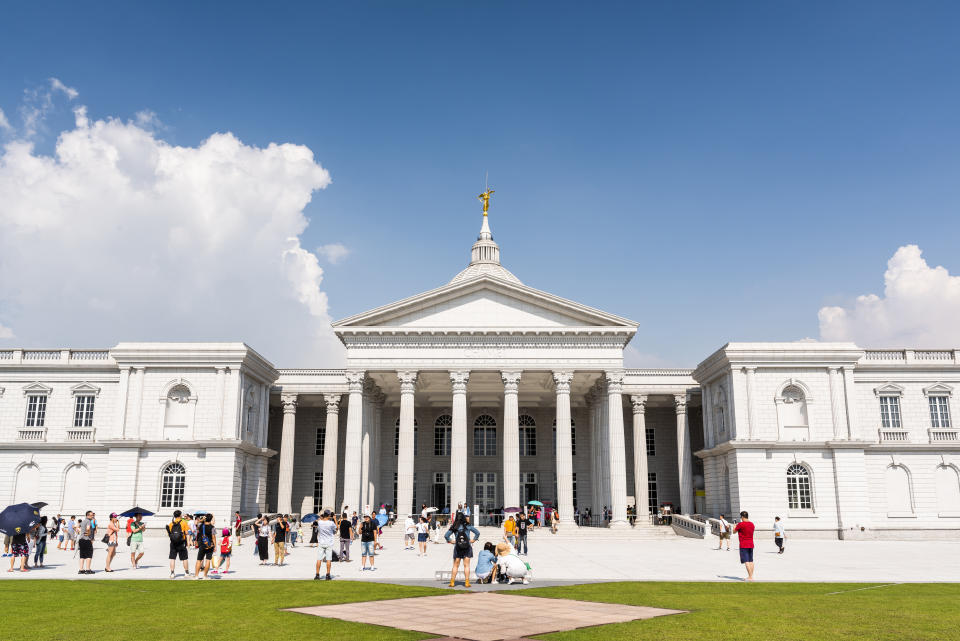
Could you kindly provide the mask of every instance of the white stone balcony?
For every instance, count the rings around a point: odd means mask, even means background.
[[[94,442],[95,428],[89,427],[71,427],[66,429],[66,440],[69,442]]]
[[[23,427],[18,429],[17,441],[31,441],[42,442],[46,441],[46,435],[47,431],[46,427]]]
[[[909,442],[909,433],[907,430],[900,428],[881,428],[878,430],[879,434],[879,439],[881,443],[894,442]]]
[[[930,428],[928,431],[930,443],[955,442],[960,441],[960,430],[951,428]]]

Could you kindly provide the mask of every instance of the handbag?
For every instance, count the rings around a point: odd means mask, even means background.
[[[109,543],[109,534],[105,534],[101,539],[102,543],[107,544]]]
[[[126,540],[126,545],[129,546],[130,546],[132,538],[132,535],[128,535],[127,539]]]

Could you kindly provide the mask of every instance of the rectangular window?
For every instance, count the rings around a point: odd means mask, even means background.
[[[325,426],[318,427],[316,433],[316,446],[315,453],[318,457],[324,455],[325,449],[325,433],[326,431]]]
[[[47,400],[47,395],[30,395],[28,398],[26,420],[25,427],[43,427],[45,424],[45,415]]]
[[[901,422],[899,396],[880,396],[881,426],[888,429],[897,429],[901,428]]]
[[[519,445],[520,451],[520,456],[536,456],[536,427],[519,427],[519,437],[520,441]]]
[[[657,476],[655,472],[648,472],[648,509],[652,512],[656,512],[658,508],[658,497]]]
[[[434,428],[434,456],[449,456],[450,454],[451,426],[439,426]]]
[[[934,428],[951,428],[951,423],[949,409],[948,396],[930,396],[928,398],[931,420],[931,426]]]
[[[75,404],[74,427],[92,427],[93,423],[93,417],[95,396],[91,395],[79,395],[75,397]]]
[[[646,450],[648,456],[656,456],[655,439],[655,429],[652,427],[647,427],[645,435],[646,443]]]
[[[319,513],[321,508],[323,481],[323,472],[315,472],[314,481],[314,513]]]
[[[473,456],[496,456],[496,427],[473,427]]]
[[[481,512],[492,512],[496,505],[496,473],[484,472],[476,472],[474,475],[474,502],[479,508]]]
[[[575,472],[572,475],[572,497],[573,505],[575,509],[578,507],[577,494],[577,476]]]

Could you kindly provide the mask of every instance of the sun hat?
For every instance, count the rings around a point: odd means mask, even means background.
[[[109,518],[113,519],[118,517],[118,514],[114,512],[111,512],[109,516]]]

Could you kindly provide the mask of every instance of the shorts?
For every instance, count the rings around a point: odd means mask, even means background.
[[[74,531],[70,530],[68,530],[65,535],[66,539],[70,541],[75,541],[76,539],[76,535]]]
[[[117,542],[110,542],[106,544],[106,547],[111,548],[116,548],[118,544]]]
[[[197,557],[196,561],[212,560],[214,549],[213,547],[205,549],[198,547]]]
[[[220,554],[220,558],[223,559],[227,559],[231,557],[232,556],[232,552],[221,552]]]
[[[728,532],[721,532],[719,536],[721,540],[729,540],[730,538],[730,533]]]
[[[11,547],[13,557],[24,557],[28,556],[29,550],[28,545],[22,544],[12,544],[12,549]]]
[[[79,551],[79,559],[92,559],[93,553],[93,545],[91,540],[81,538],[78,543]]]
[[[754,548],[744,548],[739,548],[740,558],[741,563],[753,562],[754,552]]]
[[[169,552],[169,560],[174,560],[178,558],[182,561],[186,561],[188,558],[188,551],[185,543],[180,545],[175,545],[171,544]]]
[[[318,545],[317,550],[317,560],[320,561],[324,560],[328,561],[332,561],[333,555],[333,549],[332,545]]]
[[[473,558],[473,553],[472,546],[465,549],[466,550],[460,550],[455,544],[454,547],[453,556],[454,560],[460,559]]]
[[[375,541],[361,541],[361,556],[374,556],[374,549]]]
[[[417,537],[417,541],[423,543],[423,542],[427,542],[429,536],[425,533],[418,533]]]
[[[144,545],[143,541],[132,541],[130,545],[130,550],[131,554],[144,554]]]

